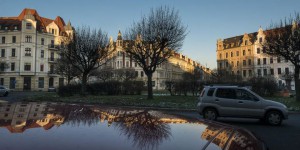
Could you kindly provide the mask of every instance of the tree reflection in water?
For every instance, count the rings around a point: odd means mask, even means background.
[[[120,130],[121,134],[127,136],[128,139],[132,140],[133,146],[134,146],[140,149],[152,149],[156,148],[157,149],[160,144],[161,143],[165,140],[168,140],[171,135],[170,129],[169,125],[163,122],[158,120],[159,119],[153,116],[146,110],[145,111],[134,114],[127,115],[123,116],[120,118],[120,122],[116,122],[113,124],[116,128]]]
[[[77,126],[84,125],[90,126],[95,125],[99,122],[99,118],[97,113],[91,110],[90,107],[88,107],[81,105],[71,105],[65,104],[67,105],[55,105],[53,106],[57,112],[61,112],[62,116],[66,117],[65,118],[65,122],[63,123],[69,124],[73,126]]]

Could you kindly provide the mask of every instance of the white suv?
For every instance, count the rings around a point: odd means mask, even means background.
[[[283,119],[288,119],[288,112],[287,108],[284,104],[277,102],[265,99],[261,97],[247,88],[246,87],[230,86],[205,86],[199,97],[199,101],[197,105],[198,112],[206,119],[215,120],[219,117],[234,117],[253,118],[257,118],[265,121],[271,125],[280,125]]]

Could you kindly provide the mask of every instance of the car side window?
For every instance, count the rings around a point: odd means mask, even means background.
[[[236,99],[236,91],[234,89],[230,88],[218,88],[216,92],[216,97],[222,98],[235,99]]]
[[[207,93],[207,96],[213,96],[214,90],[215,92],[215,88],[210,88]]]
[[[250,100],[257,101],[257,98],[253,95],[247,91],[243,89],[237,89],[236,94],[237,92],[237,99],[246,100]]]

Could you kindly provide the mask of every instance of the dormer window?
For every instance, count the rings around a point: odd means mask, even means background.
[[[245,40],[245,45],[248,45],[248,40]]]
[[[32,24],[30,23],[26,23],[26,29],[32,29]]]
[[[262,37],[259,38],[259,43],[262,43]]]

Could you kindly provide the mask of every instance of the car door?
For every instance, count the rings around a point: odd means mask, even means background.
[[[215,97],[214,103],[219,106],[218,107],[219,115],[222,116],[233,116],[235,114],[235,110],[234,105],[236,102],[236,92],[234,88],[227,88],[223,87],[225,88],[218,88],[216,92]]]
[[[245,117],[253,117],[257,118],[258,117],[263,116],[264,111],[262,107],[261,100],[254,95],[250,93],[250,92],[245,89],[236,89],[236,102],[234,106],[235,106],[238,113],[237,114],[238,116]]]

